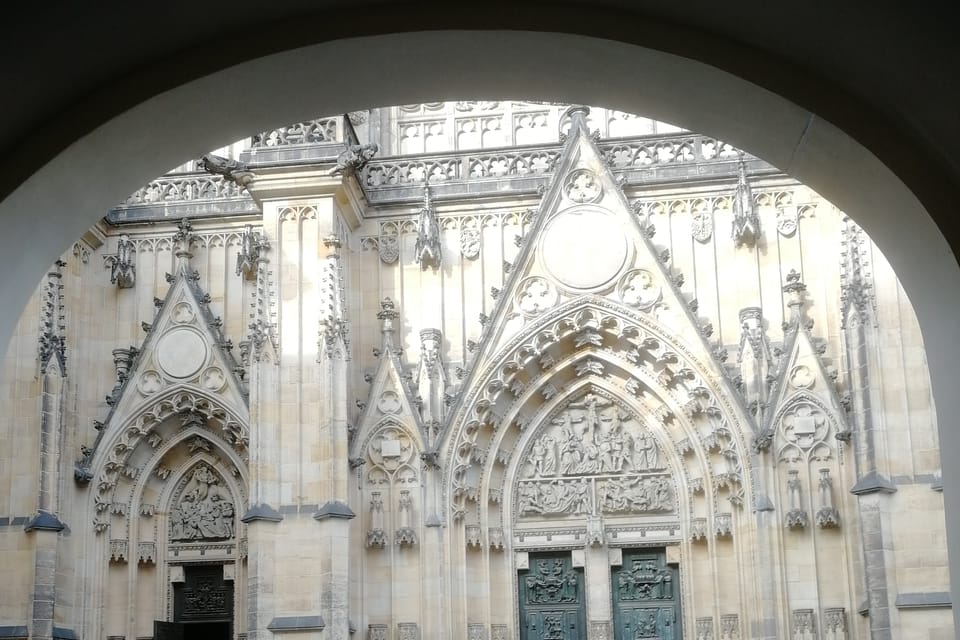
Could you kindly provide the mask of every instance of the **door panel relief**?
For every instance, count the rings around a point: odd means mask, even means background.
[[[612,586],[615,632],[615,640],[637,640],[641,639],[678,640],[681,636],[680,623],[679,581],[676,569],[665,564],[665,553],[661,550],[623,550],[623,564],[612,572]]]
[[[569,552],[549,554],[531,554],[529,569],[519,571],[520,623],[521,640],[578,640],[585,635],[585,605],[583,573],[573,568]]]

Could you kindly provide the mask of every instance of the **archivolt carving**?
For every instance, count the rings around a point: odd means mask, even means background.
[[[716,490],[727,486],[732,503],[743,504],[745,480],[753,478],[745,439],[752,431],[741,426],[741,411],[732,403],[733,392],[724,385],[719,374],[700,362],[689,348],[662,329],[654,319],[601,298],[583,298],[543,314],[538,323],[515,336],[489,365],[472,370],[452,423],[461,427],[450,435],[444,490],[454,520],[464,515],[464,500],[479,493],[493,467],[510,465],[510,451],[544,404],[553,404],[548,396],[569,396],[574,379],[589,385],[599,377],[587,371],[582,378],[573,377],[576,363],[588,357],[601,363],[604,383],[618,380],[619,393],[649,410],[649,416],[664,424],[675,421],[676,427],[662,427],[677,442],[697,451],[694,457],[675,454],[682,465],[694,465],[709,485],[716,512]],[[559,475],[561,452],[558,448],[550,457],[544,452],[540,465],[541,475],[554,464]],[[652,484],[644,483],[625,504],[645,505],[643,496]],[[503,472],[498,473],[498,485],[487,488],[502,490]],[[488,472],[478,468],[489,457]],[[608,467],[613,463],[612,453],[605,453]],[[624,504],[622,499],[610,497],[611,503]],[[604,498],[594,493],[594,504]],[[540,393],[549,386],[555,393]]]
[[[241,459],[246,459],[249,442],[248,426],[235,414],[199,392],[181,389],[157,399],[133,413],[135,417],[122,428],[115,429],[97,449],[92,466],[96,478],[94,500],[96,514],[94,524],[98,532],[106,529],[106,522],[103,517],[112,503],[112,495],[134,452],[145,441],[151,448],[157,448],[163,440],[153,430],[169,418],[179,415],[190,418],[190,425],[204,426],[217,433],[228,444],[233,447]]]

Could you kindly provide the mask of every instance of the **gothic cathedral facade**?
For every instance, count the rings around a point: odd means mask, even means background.
[[[0,637],[142,639],[148,638],[433,640],[532,640],[949,638],[952,630],[936,421],[919,327],[895,274],[856,224],[815,193],[771,166],[718,140],[610,110],[523,102],[457,102],[386,108],[311,121],[266,132],[156,179],[106,215],[51,268],[22,319],[0,377]]]

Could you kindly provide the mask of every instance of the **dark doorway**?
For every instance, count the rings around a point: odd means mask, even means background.
[[[233,604],[233,583],[223,580],[223,564],[184,566],[185,581],[174,586],[174,622],[156,621],[154,627],[154,639],[159,640],[230,640],[232,636]]]

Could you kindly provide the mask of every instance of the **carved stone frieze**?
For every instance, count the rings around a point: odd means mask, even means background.
[[[420,631],[417,623],[409,622],[405,623],[398,623],[398,640],[420,640]]]
[[[791,629],[792,627],[792,640],[814,640],[818,637],[816,621],[816,617],[813,609],[793,609]]]
[[[738,614],[725,614],[720,616],[720,640],[741,640],[739,618]]]
[[[385,624],[369,624],[368,627],[367,640],[389,640],[389,626]]]
[[[697,640],[713,640],[713,617],[696,617],[695,638]]]
[[[826,640],[846,640],[848,631],[846,609],[842,608],[828,608],[823,610],[823,632]]]

